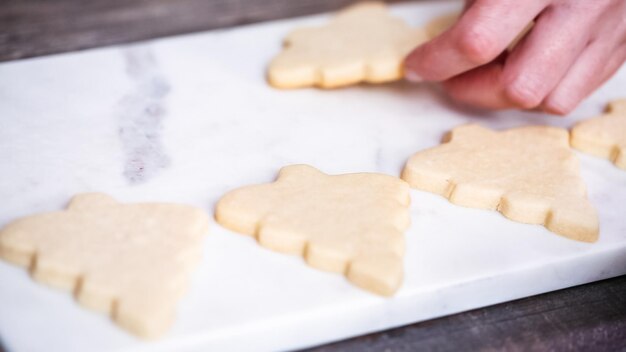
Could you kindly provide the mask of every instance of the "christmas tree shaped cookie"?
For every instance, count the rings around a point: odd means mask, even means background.
[[[586,153],[611,160],[617,166],[626,170],[626,99],[621,99],[613,102],[609,104],[606,114],[598,117],[582,121],[573,128],[571,134],[571,146]]]
[[[586,188],[579,174],[578,162],[568,143],[568,132],[562,129],[544,126],[524,127],[497,132],[475,125],[466,125],[454,129],[447,137],[443,145],[419,152],[410,158],[405,167],[402,178],[415,188],[443,195],[453,203],[464,206],[497,210],[511,220],[534,224],[542,224],[552,231],[569,238],[587,242],[595,242],[598,236],[598,219],[595,211],[586,197]]]
[[[410,28],[402,19],[392,17],[383,3],[373,2],[354,5],[340,12],[327,25],[320,27],[295,29],[284,39],[284,50],[269,64],[268,79],[271,85],[280,88],[294,88],[312,86],[318,86],[324,88],[332,88],[364,82],[377,83],[397,80],[403,77],[403,60],[410,51],[428,39],[426,31],[420,28]]]
[[[350,281],[360,287],[381,295],[392,295],[399,287],[403,278],[404,232],[409,225],[409,187],[405,182],[394,177],[380,174],[365,173],[338,175],[333,176],[324,174],[312,167],[304,165],[296,165],[282,168],[275,183],[242,187],[227,194],[217,203],[216,218],[221,225],[231,230],[256,237],[260,245],[276,251],[303,256],[308,264],[318,269],[345,274]]]
[[[152,338],[164,333],[173,321],[177,302],[188,286],[191,272],[200,259],[202,239],[208,228],[208,217],[200,210],[189,206],[160,203],[121,204],[103,194],[92,193],[75,196],[65,211],[45,213],[19,219],[9,224],[0,231],[0,257],[10,262],[29,268],[35,279],[46,284],[74,292],[79,303],[86,307],[109,314],[122,327],[139,336]]]

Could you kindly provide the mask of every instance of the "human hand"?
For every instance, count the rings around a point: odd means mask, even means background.
[[[626,0],[468,0],[463,14],[455,25],[438,37],[414,50],[405,61],[406,77],[411,80],[442,81],[445,89],[454,99],[471,105],[494,109],[520,108],[527,109],[539,109],[556,114],[564,115],[570,112],[584,99],[615,73],[626,59]],[[534,19],[535,25],[510,51],[506,48]]]

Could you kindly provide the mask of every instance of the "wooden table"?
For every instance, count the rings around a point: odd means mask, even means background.
[[[318,347],[311,351],[406,351],[425,350],[448,351],[475,350],[541,350],[626,351],[626,276],[616,278],[471,311]],[[1,0],[0,5],[0,61],[6,61],[179,34],[333,10],[346,6],[351,0],[99,0]]]

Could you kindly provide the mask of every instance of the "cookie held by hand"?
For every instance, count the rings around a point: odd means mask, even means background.
[[[340,12],[326,26],[297,29],[288,34],[284,41],[284,50],[269,64],[268,77],[270,85],[279,88],[296,88],[314,86],[325,88],[333,88],[355,84],[360,82],[379,83],[398,80],[403,77],[403,60],[410,51],[428,39],[426,31],[420,28],[411,28],[402,19],[391,16],[384,3],[372,2],[354,5]]]
[[[594,118],[582,121],[575,125],[571,132],[571,144],[574,148],[589,154],[610,160],[618,167],[626,170],[626,99],[621,99],[610,103],[605,114]]]
[[[409,226],[409,187],[405,182],[395,177],[380,174],[364,173],[337,175],[327,175],[310,166],[294,165],[282,168],[277,179],[274,183],[243,187],[230,192],[217,203],[215,216],[218,223],[231,230],[256,237],[259,244],[275,251],[303,256],[309,265],[322,270],[345,274],[350,281],[360,287],[381,295],[392,295],[400,286],[403,278],[404,232]]]
[[[567,130],[544,126],[535,126],[516,128],[500,132],[494,131],[475,125],[465,125],[452,130],[442,145],[418,152],[409,159],[401,176],[414,188],[442,195],[455,204],[470,207],[497,210],[510,219],[519,222],[544,225],[551,231],[575,240],[593,242],[597,240],[599,229],[597,214],[586,196],[586,188],[580,176],[578,160],[569,146]]]
[[[208,218],[204,212],[191,206],[161,203],[120,204],[107,195],[94,193],[76,195],[65,211],[50,212],[21,218],[9,224],[0,231],[0,258],[29,269],[35,279],[51,286],[74,292],[79,303],[86,307],[109,314],[122,327],[139,336],[147,338],[157,337],[166,331],[174,320],[177,301],[186,291],[192,270],[200,260],[202,239],[208,229]]]

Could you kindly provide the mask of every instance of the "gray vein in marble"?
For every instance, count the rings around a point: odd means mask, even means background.
[[[170,159],[165,153],[161,139],[162,125],[163,120],[167,115],[165,100],[170,90],[170,85],[160,72],[156,61],[148,46],[135,46],[123,50],[126,67],[126,72],[132,83],[130,91],[119,102],[119,128],[118,132],[125,158],[123,175],[130,184],[142,183],[156,176],[161,170],[169,165]]]

